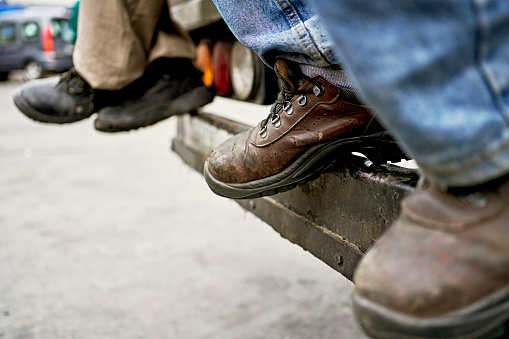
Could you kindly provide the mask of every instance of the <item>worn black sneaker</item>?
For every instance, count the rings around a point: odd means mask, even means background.
[[[63,124],[75,122],[89,117],[101,107],[96,103],[94,90],[80,75],[74,68],[60,76],[30,81],[22,85],[14,95],[14,102],[21,112],[30,118],[39,122]]]
[[[162,59],[161,61],[152,63],[144,74],[145,80],[143,87],[126,101],[119,105],[106,107],[99,112],[94,124],[97,130],[105,132],[117,132],[130,130],[151,125],[177,114],[191,112],[213,100],[215,93],[213,89],[204,85],[201,79],[202,73],[195,68],[190,60],[184,59]]]

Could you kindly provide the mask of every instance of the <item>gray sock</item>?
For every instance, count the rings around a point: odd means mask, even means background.
[[[356,90],[357,88],[351,79],[343,70],[336,67],[319,67],[306,64],[300,64],[300,68],[302,73],[310,77],[314,75],[320,75],[326,80],[340,87],[348,89]]]

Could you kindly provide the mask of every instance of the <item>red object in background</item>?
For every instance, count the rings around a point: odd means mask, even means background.
[[[53,26],[49,25],[45,27],[44,28],[42,32],[43,51],[48,52],[53,52],[54,50],[54,41],[52,31],[52,27]]]
[[[232,44],[228,42],[219,41],[214,44],[212,51],[213,84],[216,89],[218,94],[224,96],[230,96],[232,92],[231,78],[230,73],[230,57],[232,48]]]

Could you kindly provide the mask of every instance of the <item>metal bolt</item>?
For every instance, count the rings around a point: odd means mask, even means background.
[[[369,168],[370,167],[374,164],[371,160],[367,159],[364,161],[364,165]]]
[[[334,259],[337,265],[341,265],[343,262],[343,258],[341,254],[340,253],[336,253],[334,256]]]

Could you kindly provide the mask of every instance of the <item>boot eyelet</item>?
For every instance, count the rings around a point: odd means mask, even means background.
[[[275,114],[271,119],[271,123],[275,125],[274,126],[277,128],[280,127],[281,123],[279,114]]]
[[[287,101],[284,107],[283,108],[284,111],[289,115],[293,114],[293,108],[290,102]]]
[[[260,129],[259,134],[261,137],[262,138],[266,138],[267,136],[267,127],[266,125],[264,126]]]
[[[321,96],[324,92],[324,90],[322,86],[320,86],[316,85],[313,89],[314,94],[318,97],[319,96]]]
[[[306,96],[302,95],[303,96],[300,96],[297,100],[298,105],[302,107],[306,105],[307,104],[307,100]]]

